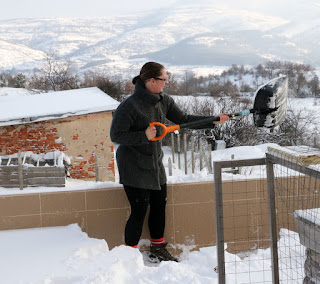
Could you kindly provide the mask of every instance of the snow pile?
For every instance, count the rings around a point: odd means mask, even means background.
[[[79,284],[96,283],[104,284],[109,283],[147,283],[151,284],[184,283],[195,283],[199,284],[218,283],[218,274],[213,270],[217,266],[216,247],[206,247],[183,256],[180,263],[172,262],[163,262],[157,266],[149,266],[144,263],[143,254],[136,249],[122,245],[109,250],[107,243],[103,240],[90,238],[75,224],[67,226],[5,231],[0,231],[0,266],[4,268],[0,277],[1,283],[11,284],[22,283],[43,283],[47,284],[58,283],[70,284],[75,283]],[[227,283],[248,283],[250,278],[256,281],[271,281],[272,277],[270,268],[271,260],[270,250],[259,250],[254,253],[248,254],[245,258],[225,252]],[[280,250],[295,233],[286,230],[280,232],[281,238],[279,242]],[[304,259],[298,253],[293,260],[304,264]],[[296,250],[303,251],[303,247],[297,242],[293,244]]]

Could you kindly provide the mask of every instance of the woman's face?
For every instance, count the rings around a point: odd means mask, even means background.
[[[167,79],[166,75],[167,77],[166,70],[164,69],[161,70],[161,75],[155,78],[151,78],[146,84],[146,88],[152,93],[157,94],[163,92],[164,85],[165,86],[168,82],[166,81]]]

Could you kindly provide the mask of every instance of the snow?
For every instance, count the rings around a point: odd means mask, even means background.
[[[212,172],[211,175],[206,167],[200,170],[199,159],[198,157],[199,153],[195,153],[195,172],[192,174],[191,153],[189,150],[187,156],[187,169],[188,173],[186,176],[185,172],[184,159],[183,154],[181,154],[181,167],[179,170],[177,161],[173,165],[172,176],[169,176],[168,159],[172,157],[172,152],[170,147],[166,146],[162,147],[164,154],[163,162],[167,176],[167,184],[191,183],[206,182],[213,182],[214,178]],[[54,192],[90,190],[101,189],[110,189],[122,187],[118,180],[118,176],[116,176],[116,181],[101,182],[78,180],[67,178],[65,187],[27,187],[22,190],[18,188],[4,188],[0,187],[0,195],[11,195],[28,194]],[[265,158],[265,153],[268,152],[268,147],[279,148],[278,144],[270,143],[260,144],[262,145],[250,146],[243,146],[211,151],[211,155],[212,161],[232,160],[230,159],[239,160]],[[265,164],[260,166],[253,166],[241,167],[238,174],[231,173],[228,168],[223,169],[222,174],[222,181],[231,181],[266,178],[266,168]],[[285,176],[286,172],[275,169],[277,176]],[[291,175],[296,174],[292,170]],[[62,158],[67,159],[68,157],[63,156]],[[178,159],[176,153],[176,160]]]
[[[8,284],[41,283],[46,284],[61,283],[65,284],[114,283],[120,284],[125,283],[146,283],[150,284],[185,283],[205,284],[210,283],[218,283],[218,274],[213,270],[217,265],[216,246],[202,248],[198,251],[189,252],[192,247],[183,246],[183,252],[180,256],[180,262],[163,262],[156,266],[151,266],[146,260],[146,253],[141,253],[136,249],[122,245],[110,250],[105,240],[91,238],[81,230],[77,223],[66,226],[0,231],[0,266],[6,269],[1,270],[0,282]],[[272,280],[270,265],[271,261],[270,249],[259,249],[254,252],[250,253],[243,257],[225,252],[227,283],[249,283],[251,278],[258,282]],[[292,246],[296,252],[292,260],[302,264],[304,263],[303,253],[304,247],[294,240],[298,239],[296,233],[281,229],[279,243],[280,259],[288,256],[280,254],[289,238]],[[147,243],[145,239],[138,244]],[[285,273],[286,266],[280,271]],[[290,273],[299,273],[298,269]],[[297,279],[294,274],[291,279]]]
[[[207,168],[200,170],[199,160],[197,156],[200,153],[195,153],[195,157],[196,161],[195,166],[195,171],[192,175],[192,166],[190,162],[188,164],[188,175],[185,175],[184,168],[185,168],[183,155],[181,155],[181,169],[178,168],[177,163],[173,164],[173,175],[169,176],[168,162],[169,156],[172,160],[172,152],[170,147],[166,146],[162,147],[164,154],[163,162],[166,170],[168,184],[173,184],[193,182],[213,182],[213,174],[209,174]],[[53,192],[70,191],[113,188],[122,187],[118,180],[114,182],[102,182],[88,181],[69,179],[66,180],[66,187],[63,188],[59,187],[28,187],[21,190],[17,188],[0,188],[0,195],[6,195],[27,194],[43,192]],[[232,156],[237,160],[264,158],[269,146],[277,147],[277,144],[269,143],[253,146],[244,146],[212,151],[212,161],[230,160]],[[266,177],[265,166],[257,166],[253,167],[242,167],[239,174],[233,174],[225,172],[221,175],[224,181],[231,180],[259,179]],[[187,151],[188,161],[191,161],[191,152]],[[68,157],[63,156],[61,159],[63,158],[67,160]],[[57,157],[60,157],[58,152]]]
[[[5,95],[0,95],[0,104],[1,108],[0,117],[0,126],[20,124],[47,120],[98,112],[115,110],[119,104],[119,102],[115,100],[94,86],[93,88],[87,88],[55,92],[30,95],[25,95],[22,91],[21,95],[17,94],[13,95],[9,92]],[[19,95],[19,99],[17,99],[17,95]],[[4,94],[5,90],[1,92]]]
[[[320,226],[320,208],[312,208],[314,209],[296,210],[293,214],[293,216],[296,218],[298,218],[310,221],[312,223],[318,226]]]

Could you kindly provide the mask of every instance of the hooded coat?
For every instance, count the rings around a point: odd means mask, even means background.
[[[153,94],[148,91],[142,81],[138,79],[135,85],[134,93],[122,102],[118,107],[114,114],[110,134],[111,140],[119,145],[116,153],[116,157],[121,184],[138,188],[157,190],[161,190],[161,185],[166,183],[166,173],[162,162],[163,154],[160,143],[160,141],[149,141],[146,136],[145,132],[151,122],[159,122],[164,123],[166,118],[176,124],[180,124],[203,119],[209,116],[194,116],[185,114],[175,103],[171,97],[163,93],[157,94]],[[211,128],[215,125],[211,123],[200,128]],[[161,131],[157,129],[157,137]]]

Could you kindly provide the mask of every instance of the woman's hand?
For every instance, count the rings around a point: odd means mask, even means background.
[[[149,141],[154,138],[156,137],[156,133],[157,133],[155,126],[150,126],[146,129],[145,133],[147,137],[147,138]]]
[[[215,124],[223,124],[227,121],[229,121],[229,117],[228,117],[227,113],[223,113],[219,115],[220,119],[220,121],[216,121],[212,122]]]

